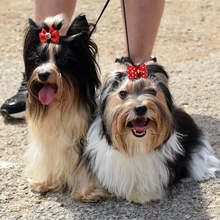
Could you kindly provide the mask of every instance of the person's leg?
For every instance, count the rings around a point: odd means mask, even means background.
[[[76,0],[36,0],[34,1],[33,16],[33,20],[39,25],[43,22],[45,18],[50,16],[54,16],[61,13],[64,14],[66,21],[66,23],[69,24],[72,18],[73,13],[76,5]],[[68,29],[68,25],[67,26]]]
[[[162,15],[164,7],[164,0],[125,0],[125,5],[127,21],[128,34],[130,51],[131,58],[134,63],[142,63],[149,60],[152,52],[157,33]]]
[[[39,25],[42,23],[45,18],[50,16],[54,16],[60,13],[64,14],[67,20],[67,24],[70,23],[75,7],[76,3],[76,0],[34,0],[33,17],[34,21]],[[25,116],[25,112],[27,93],[27,83],[24,78],[23,80],[20,87],[15,95],[4,102],[0,109],[0,113],[6,118],[22,118]],[[64,34],[66,33],[61,33]]]

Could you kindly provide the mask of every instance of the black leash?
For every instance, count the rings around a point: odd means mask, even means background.
[[[135,65],[132,60],[131,58],[130,51],[129,40],[128,33],[127,20],[126,11],[125,0],[123,0],[122,3],[123,11],[124,21],[125,29],[126,37],[127,47],[128,57],[121,58],[124,59],[128,62],[134,66],[135,66]]]
[[[126,13],[125,0],[123,0],[122,3],[123,10],[124,22],[126,35],[127,49],[128,54],[128,58],[132,63],[133,66],[133,63],[131,59],[130,52],[129,40],[128,35],[127,19]]]
[[[93,27],[93,28],[90,33],[89,35],[89,39],[90,38],[92,34],[95,30],[98,23],[104,12],[108,5],[110,1],[111,0],[107,0],[98,18],[96,21],[96,22]]]
[[[130,64],[134,66],[135,66],[131,58],[130,51],[129,40],[128,33],[127,20],[126,11],[125,0],[122,0],[122,5],[124,20],[125,31],[126,37],[127,48],[128,56],[126,57],[116,58],[115,61],[117,63],[128,65],[130,65]]]

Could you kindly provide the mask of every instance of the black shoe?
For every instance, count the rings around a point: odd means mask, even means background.
[[[4,104],[1,106],[0,111],[1,115],[7,119],[14,118],[24,118],[25,116],[26,103],[27,93],[28,95],[27,87],[27,83],[24,79],[16,95],[6,100]]]

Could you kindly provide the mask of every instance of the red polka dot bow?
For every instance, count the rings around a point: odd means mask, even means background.
[[[48,32],[43,28],[41,32],[39,34],[39,38],[41,43],[47,43],[49,39],[50,41],[51,39],[51,42],[58,44],[59,42],[59,31],[54,29],[53,27],[50,27],[49,32]]]
[[[142,78],[146,78],[148,77],[147,68],[146,70],[146,66],[147,65],[143,64],[138,67],[136,67],[132,65],[128,65],[127,68],[128,78],[131,80],[135,80],[142,77]]]

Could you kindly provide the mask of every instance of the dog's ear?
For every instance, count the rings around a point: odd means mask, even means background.
[[[39,34],[41,31],[42,27],[38,26],[31,18],[29,18],[28,23],[29,24],[26,29],[25,38],[25,46],[29,45],[28,46],[29,48],[29,46],[33,47],[33,45],[36,45],[39,43]],[[30,45],[31,43],[32,45]]]
[[[41,27],[36,24],[30,17],[28,21],[30,29],[38,31],[41,30]]]
[[[85,15],[81,15],[77,16],[73,21],[72,24],[77,27],[77,26],[80,27],[89,27],[89,25],[87,19]]]
[[[80,15],[78,16],[74,19],[67,32],[67,36],[69,36],[81,33],[84,35],[84,34],[88,35],[90,30],[90,25],[87,20],[85,15]]]

